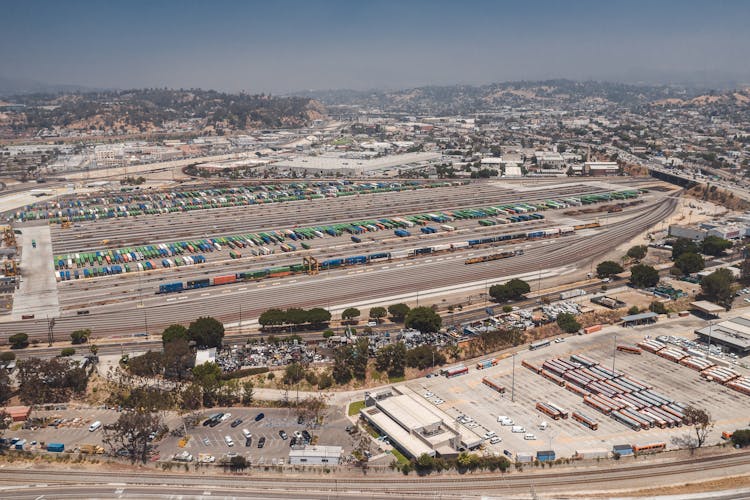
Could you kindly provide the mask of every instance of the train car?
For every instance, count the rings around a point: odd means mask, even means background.
[[[183,282],[172,282],[174,283],[163,284],[159,286],[159,294],[172,293],[179,292],[183,290]]]
[[[213,284],[214,286],[226,284],[235,283],[237,280],[235,273],[231,275],[219,276],[213,278]]]

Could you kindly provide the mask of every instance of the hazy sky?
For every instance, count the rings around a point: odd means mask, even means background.
[[[512,80],[556,78],[670,82],[705,80],[750,82],[750,1],[612,1],[608,0],[426,1],[409,0],[285,1],[149,1],[3,0],[0,4],[0,76],[97,87],[195,87],[277,93],[306,89],[353,88],[398,88],[428,84],[483,83]]]

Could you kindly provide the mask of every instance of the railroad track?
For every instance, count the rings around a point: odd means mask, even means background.
[[[237,321],[239,317],[238,304],[243,301],[243,318],[252,318],[271,307],[307,307],[346,304],[351,302],[406,294],[412,296],[438,287],[483,280],[488,281],[515,274],[521,270],[530,271],[578,263],[579,266],[605,253],[615,245],[628,240],[663,219],[674,210],[677,199],[667,198],[653,210],[618,223],[613,223],[589,236],[568,236],[562,241],[550,240],[548,245],[534,245],[526,251],[525,255],[467,267],[454,259],[451,265],[436,260],[431,262],[415,260],[410,266],[374,271],[361,270],[361,275],[351,271],[287,280],[276,280],[251,286],[221,287],[209,296],[193,295],[198,302],[187,298],[168,302],[161,296],[145,298],[146,308],[136,308],[136,304],[104,306],[89,316],[58,317],[54,334],[65,337],[74,330],[94,326],[95,336],[123,335],[146,330],[146,321],[152,331],[158,331],[175,322],[184,323],[202,314],[214,316],[225,322]],[[23,330],[32,338],[47,339],[47,322],[42,319],[0,323],[0,339]]]
[[[485,492],[498,491],[528,491],[530,487],[550,489],[572,486],[585,490],[592,485],[597,489],[607,489],[601,483],[608,484],[616,488],[625,481],[642,481],[663,477],[678,477],[675,482],[686,482],[678,476],[708,471],[716,471],[750,466],[750,450],[733,453],[677,460],[670,462],[651,462],[634,465],[624,465],[620,462],[619,467],[581,469],[575,468],[558,472],[538,472],[531,468],[531,472],[489,473],[479,473],[460,476],[405,477],[394,474],[389,476],[325,477],[309,477],[304,474],[297,473],[292,477],[280,475],[258,475],[252,472],[246,475],[215,474],[210,476],[139,471],[135,473],[68,470],[40,470],[5,467],[0,478],[0,484],[27,484],[42,483],[48,485],[106,484],[113,481],[131,486],[170,485],[185,487],[223,488],[269,490],[282,489],[289,492],[328,491],[394,494],[454,492],[465,494],[468,490]]]

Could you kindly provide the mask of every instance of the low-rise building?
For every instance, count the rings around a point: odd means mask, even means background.
[[[299,449],[291,449],[289,453],[289,463],[292,465],[336,465],[340,464],[343,451],[342,447],[338,446],[311,446],[309,445]]]

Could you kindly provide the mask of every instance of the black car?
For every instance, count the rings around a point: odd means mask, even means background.
[[[297,423],[298,424],[303,424],[304,421],[303,416],[298,416]]]
[[[255,421],[257,422],[261,420],[265,417],[264,413],[260,413],[255,417]]]
[[[213,427],[212,428],[216,426],[220,423],[221,423],[221,419],[215,419],[208,423],[209,427]]]
[[[287,434],[284,430],[280,430],[278,434],[283,440],[287,440],[288,439],[288,435]]]
[[[259,448],[263,448],[265,444],[266,440],[267,439],[263,436],[259,438],[257,447]]]
[[[246,437],[245,446],[248,447],[252,446],[252,436],[251,436],[247,438]]]
[[[312,438],[311,434],[306,430],[302,430],[302,435],[305,440],[305,441],[310,442]]]
[[[243,420],[239,418],[237,418],[229,425],[233,428],[234,428],[238,426],[243,423]]]
[[[213,420],[212,418],[209,418],[205,420],[202,425],[205,427],[205,426],[209,426]]]

